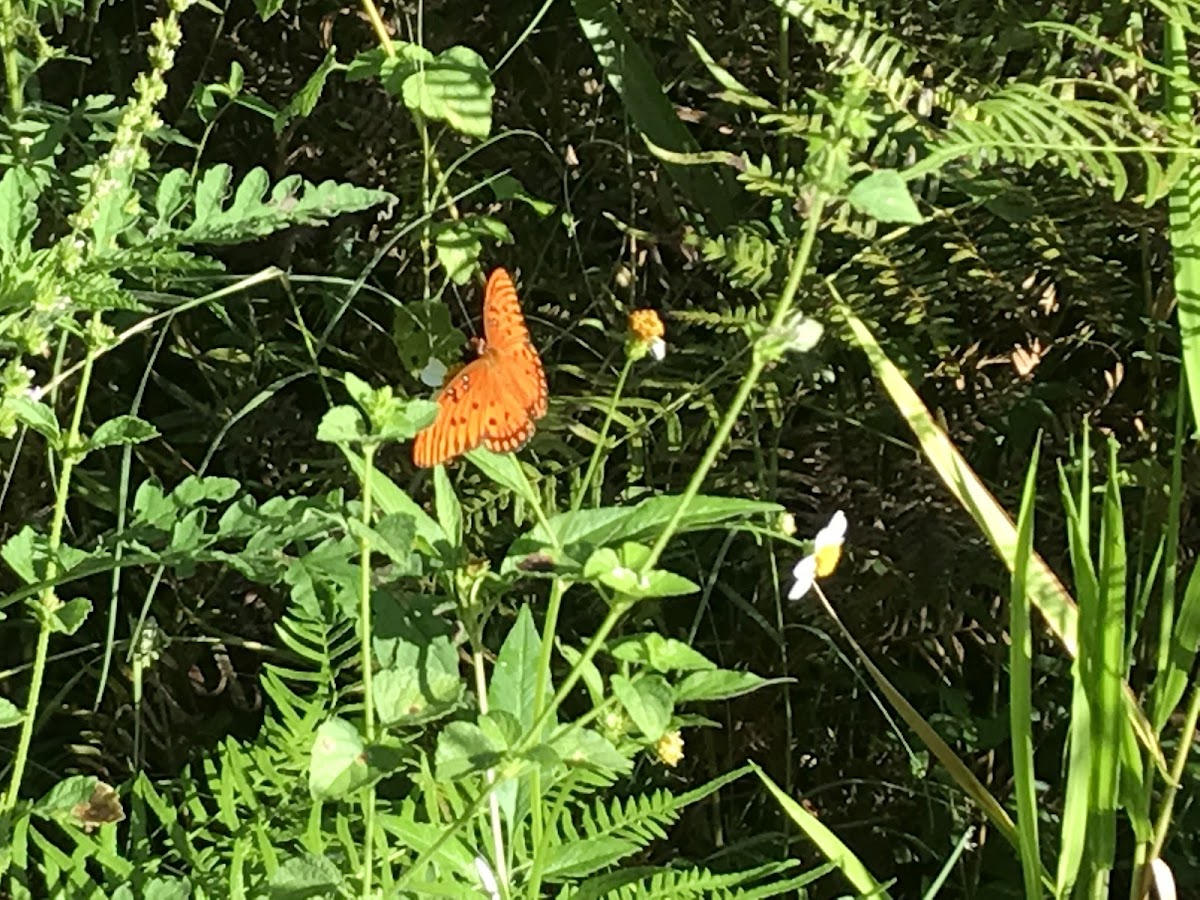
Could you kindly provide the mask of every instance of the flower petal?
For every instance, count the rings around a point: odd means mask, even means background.
[[[811,590],[817,574],[817,558],[811,555],[805,557],[797,563],[793,570],[795,581],[788,594],[789,600],[799,600]]]

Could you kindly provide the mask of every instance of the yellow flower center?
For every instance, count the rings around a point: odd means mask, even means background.
[[[665,333],[664,325],[657,311],[650,309],[640,309],[630,312],[628,322],[630,331],[635,335],[638,340],[644,343],[650,343],[657,339],[662,339]]]

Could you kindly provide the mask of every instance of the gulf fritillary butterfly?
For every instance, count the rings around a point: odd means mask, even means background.
[[[442,464],[481,445],[498,453],[518,450],[534,435],[535,421],[546,415],[548,390],[541,359],[532,344],[511,277],[503,267],[491,272],[485,289],[483,305],[484,341],[478,357],[448,379],[436,399],[440,407],[435,421],[415,436],[412,459],[419,468]]]

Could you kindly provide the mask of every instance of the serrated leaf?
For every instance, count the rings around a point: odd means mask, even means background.
[[[86,620],[92,608],[91,600],[83,597],[78,597],[67,602],[53,612],[51,626],[54,631],[72,635],[79,629]]]
[[[34,815],[49,819],[64,820],[70,817],[74,808],[89,801],[99,781],[96,776],[77,775],[68,777],[57,783],[32,805],[30,812]]]
[[[133,415],[122,415],[102,423],[87,442],[87,449],[92,450],[113,446],[131,445],[144,442],[159,436],[159,431],[155,426]]]
[[[333,443],[349,443],[360,442],[366,435],[365,421],[357,409],[351,406],[341,405],[328,410],[322,418],[317,430],[317,440]]]
[[[405,105],[430,119],[444,121],[457,131],[472,137],[485,138],[491,131],[494,88],[488,66],[478,53],[468,47],[454,46],[440,53],[421,69],[409,75],[403,80],[402,95]]]
[[[513,715],[526,730],[532,727],[536,714],[533,703],[541,645],[541,639],[528,606],[522,606],[499,652],[488,690],[489,709],[505,711]],[[548,729],[553,730],[557,723],[554,717],[547,722]],[[552,695],[553,687],[547,683],[547,689]]]
[[[30,249],[30,237],[37,221],[37,198],[40,192],[37,182],[25,169],[15,166],[8,169],[0,180],[0,259],[11,259]]]
[[[337,216],[362,210],[381,203],[395,201],[395,196],[387,192],[328,181],[318,184],[307,183],[297,175],[282,179],[264,198],[269,182],[267,174],[262,168],[251,169],[235,192],[232,203],[225,205],[231,181],[229,166],[219,165],[205,172],[196,188],[194,221],[186,230],[177,233],[179,240],[191,243],[230,244],[268,235],[284,228],[299,225],[320,226]]]
[[[858,182],[851,190],[847,198],[848,202],[861,212],[881,222],[889,223],[920,224],[924,219],[912,198],[905,181],[896,170],[882,168]]]

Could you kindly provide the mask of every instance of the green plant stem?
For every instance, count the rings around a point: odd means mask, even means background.
[[[640,570],[641,575],[647,574],[655,565],[679,526],[688,507],[697,494],[751,395],[763,370],[771,360],[756,348],[749,367],[739,386],[734,397],[672,515],[656,541]],[[803,233],[786,282],[768,326],[768,331],[776,330],[781,326],[790,310],[801,282],[806,273],[827,200],[825,194],[818,189],[814,193]]]
[[[566,583],[560,578],[555,578],[552,584],[542,634],[534,688],[533,709],[536,717],[540,718],[550,677],[551,661],[557,626],[557,622],[566,590]],[[531,845],[535,848],[540,847],[543,833],[543,810],[541,802],[534,802],[531,806]],[[535,897],[540,895],[540,887],[542,854],[534,852],[529,878],[529,895]],[[542,797],[540,767],[535,767],[532,773],[531,793],[534,798]],[[540,728],[536,726],[532,735],[540,740]]]
[[[23,110],[22,86],[20,80],[17,40],[17,22],[25,18],[24,11],[17,11],[14,7],[13,0],[0,0],[0,52],[3,56],[8,110],[11,118],[16,119]]]
[[[0,808],[0,812],[9,812],[16,806],[31,743],[49,651],[50,638],[53,631],[54,616],[60,606],[53,581],[58,572],[57,553],[61,545],[73,470],[80,452],[80,430],[95,359],[92,348],[88,347],[75,402],[71,423],[63,445],[63,462],[57,482],[55,503],[48,542],[47,569],[47,586],[40,592],[37,604],[39,630],[28,696],[8,791]],[[94,313],[86,334],[94,334],[100,323],[100,313]]]
[[[508,884],[507,863],[505,853],[503,827],[499,802],[494,789],[496,778],[495,768],[488,768],[485,772],[489,787],[488,793],[489,813],[497,879],[503,884]],[[476,684],[476,689],[480,713],[486,717],[489,711],[488,690],[482,645],[482,634],[475,634],[472,639],[475,646],[472,656],[472,661]],[[482,582],[475,581],[475,594]],[[472,605],[476,604],[473,596]]]
[[[370,580],[371,570],[371,545],[368,535],[373,513],[372,477],[374,457],[377,447],[369,442],[363,447],[364,465],[362,492],[361,519],[364,530],[359,540],[360,550],[360,593],[359,630],[361,645],[364,721],[364,733],[368,746],[375,741],[375,712],[373,698],[373,652]],[[373,783],[364,789],[364,843],[362,873],[362,897],[370,898],[373,870],[373,849],[375,806],[375,789]]]
[[[604,450],[606,440],[619,400],[622,395],[628,376],[634,362],[633,355],[627,354],[614,391],[610,399],[604,420],[594,447],[593,452],[583,479],[572,502],[571,511],[576,512],[580,509],[584,498],[591,483],[599,464],[599,460]]]

